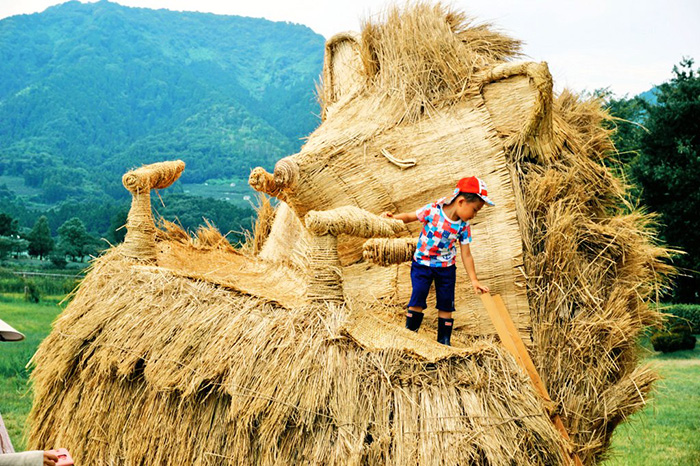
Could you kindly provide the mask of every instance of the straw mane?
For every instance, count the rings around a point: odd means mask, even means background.
[[[327,52],[343,41],[358,41],[361,66],[355,71],[364,81],[364,92],[383,93],[388,97],[402,101],[407,104],[402,110],[402,117],[409,120],[416,120],[426,113],[431,113],[462,98],[476,95],[480,92],[483,80],[479,75],[483,69],[520,55],[521,42],[495,31],[487,24],[477,25],[463,13],[455,11],[442,4],[417,3],[409,9],[390,8],[383,22],[368,20],[364,22],[360,39],[343,33],[331,40],[327,47]],[[337,91],[332,88],[332,74],[328,73],[325,77],[321,103],[324,110],[334,101],[338,100]]]
[[[167,221],[157,230],[150,211],[149,192],[174,182],[185,166],[180,162],[157,164],[127,173],[124,186],[135,186],[126,242],[98,259],[34,357],[31,448],[65,445],[81,464],[246,465],[313,464],[347,465],[410,464],[543,465],[566,464],[565,451],[572,448],[587,466],[603,459],[615,426],[644,405],[656,375],[640,365],[636,337],[660,318],[648,305],[673,271],[662,262],[668,252],[654,242],[653,219],[626,202],[628,187],[615,174],[612,147],[600,103],[564,92],[555,98],[546,63],[513,63],[521,44],[442,5],[417,4],[389,10],[384,21],[366,21],[361,34],[343,33],[327,41],[321,97],[324,120],[299,153],[279,161],[273,174],[254,169],[250,185],[280,200],[275,208],[263,201],[255,228],[244,248],[236,249],[209,223],[192,236]],[[378,215],[385,211],[409,211],[449,193],[457,178],[470,174],[483,175],[497,204],[474,222],[474,255],[481,278],[502,295],[554,402],[545,403],[495,337],[493,328],[460,274],[453,348],[434,342],[434,316],[428,314],[419,334],[402,329],[402,316],[410,285],[407,277],[417,229]],[[551,412],[560,414],[573,441],[569,445],[550,423]]]

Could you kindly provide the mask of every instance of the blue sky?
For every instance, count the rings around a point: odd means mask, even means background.
[[[548,62],[558,90],[567,87],[577,91],[610,88],[617,96],[638,94],[670,78],[672,67],[686,55],[700,61],[700,0],[558,0],[456,0],[447,3],[472,15],[479,21],[492,23],[501,30],[525,42],[524,51],[529,60]],[[275,21],[287,21],[304,24],[327,38],[338,32],[360,29],[360,19],[381,12],[388,2],[382,0],[348,0],[340,1],[316,0],[115,0],[122,5],[176,10],[197,11],[266,18]],[[59,0],[0,0],[0,17],[37,12],[63,1]]]

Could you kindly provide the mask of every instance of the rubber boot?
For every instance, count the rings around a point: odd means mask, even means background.
[[[437,341],[442,344],[449,346],[451,346],[450,339],[453,327],[454,319],[450,318],[438,318]]]
[[[422,312],[417,311],[408,309],[406,316],[406,328],[415,332],[420,328],[424,315]]]

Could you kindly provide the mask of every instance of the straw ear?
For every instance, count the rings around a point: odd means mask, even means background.
[[[552,122],[553,81],[546,62],[537,63],[531,62],[523,63],[508,63],[496,65],[485,73],[482,95],[486,106],[492,117],[494,126],[504,141],[506,148],[516,148],[521,155],[525,152],[539,160],[551,153],[552,145],[555,144]]]
[[[345,32],[334,35],[326,42],[325,49],[323,76],[322,103],[322,118],[325,119],[329,107],[355,93],[363,84],[363,67],[360,52],[360,35],[353,32]]]

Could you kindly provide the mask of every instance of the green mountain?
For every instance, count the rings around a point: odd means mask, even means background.
[[[61,202],[123,202],[127,195],[119,180],[127,169],[147,163],[178,158],[187,162],[183,183],[202,183],[211,179],[246,180],[251,168],[261,165],[271,170],[276,160],[298,150],[304,137],[319,124],[315,85],[322,69],[324,38],[305,26],[250,18],[125,7],[105,1],[94,3],[67,2],[38,14],[16,16],[0,20],[0,188],[6,179],[13,194],[30,208],[55,206]],[[19,176],[25,181],[21,189],[11,189]]]
[[[650,104],[655,106],[658,102],[658,98],[657,97],[659,92],[658,87],[655,86],[649,90],[639,94],[636,96],[646,101]]]

